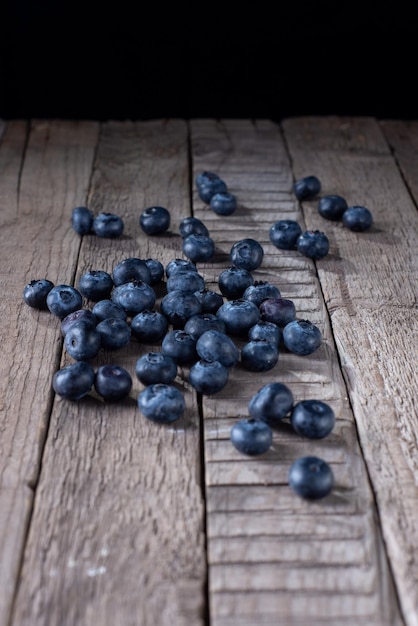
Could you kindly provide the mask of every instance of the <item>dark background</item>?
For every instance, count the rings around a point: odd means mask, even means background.
[[[2,33],[0,39],[0,117],[5,118],[146,119],[170,117],[192,118],[205,117],[269,118],[275,120],[294,115],[371,115],[379,118],[418,119],[417,96],[417,25],[413,14],[400,3],[385,5],[377,3],[306,2],[237,4],[231,13],[227,3],[172,5],[117,2],[104,6],[86,2],[16,0],[8,2],[2,13]]]

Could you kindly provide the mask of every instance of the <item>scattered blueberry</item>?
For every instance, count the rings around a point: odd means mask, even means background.
[[[162,341],[161,346],[161,350],[164,354],[169,356],[178,364],[187,364],[196,360],[196,339],[189,333],[182,329],[175,329],[167,332]]]
[[[254,239],[250,238],[245,238],[238,241],[233,244],[230,250],[230,258],[232,265],[250,271],[250,272],[258,268],[262,263],[264,255],[264,250],[260,243]]]
[[[297,239],[302,232],[302,228],[297,221],[289,219],[283,219],[276,222],[270,227],[269,234],[270,240],[276,248],[286,250],[292,250],[296,249],[296,243]]]
[[[296,494],[303,498],[314,500],[322,498],[328,495],[333,488],[334,480],[332,469],[326,461],[315,456],[306,456],[297,459],[291,466],[288,475],[288,479],[289,485]]]
[[[113,267],[112,277],[115,286],[119,286],[126,283],[137,280],[138,281],[142,281],[149,284],[151,283],[151,271],[145,260],[135,257],[128,257],[119,262]]]
[[[268,298],[261,303],[259,307],[261,320],[273,323],[282,328],[283,327],[290,322],[296,319],[296,308],[294,302],[290,299],[279,297],[274,298]]]
[[[226,367],[232,367],[239,361],[240,353],[239,349],[231,337],[223,332],[213,329],[209,329],[200,335],[196,343],[196,352],[201,359],[208,362],[217,361]]]
[[[169,384],[173,382],[177,374],[177,362],[170,356],[161,352],[152,351],[142,355],[136,362],[135,367],[135,374],[139,381],[146,385],[160,383]]]
[[[192,234],[186,236],[183,240],[182,248],[185,255],[194,262],[205,262],[210,260],[214,256],[215,248],[214,240],[208,235],[190,233]]]
[[[369,209],[363,206],[356,206],[349,206],[344,212],[342,218],[343,225],[353,231],[358,232],[362,232],[367,230],[371,228],[373,221],[372,213]]]
[[[153,206],[145,209],[141,214],[139,220],[140,226],[146,235],[157,235],[165,233],[169,229],[171,221],[170,212],[165,207],[157,206]]]
[[[60,284],[53,287],[48,293],[46,299],[47,308],[52,314],[62,319],[70,313],[82,308],[82,295],[79,290],[72,286],[64,284]]]
[[[345,211],[348,207],[347,202],[344,198],[339,195],[327,195],[319,199],[318,206],[318,213],[324,218],[330,220],[337,221],[341,219]]]
[[[99,333],[101,338],[102,348],[106,350],[117,350],[126,346],[130,343],[131,335],[131,328],[127,321],[116,318],[108,318],[99,322],[96,327],[97,332]]]
[[[98,214],[93,220],[92,229],[95,235],[104,238],[118,238],[123,234],[124,228],[124,223],[121,217],[111,213],[104,212]]]
[[[64,340],[64,346],[68,354],[76,361],[88,361],[96,356],[99,352],[102,346],[100,333],[98,332],[96,328],[92,328],[83,322],[81,321],[71,325],[66,332]]]
[[[133,337],[139,342],[145,344],[155,344],[160,342],[163,338],[168,330],[169,323],[166,317],[159,311],[151,309],[145,309],[132,317],[130,325]]]
[[[283,329],[282,334],[283,342],[286,348],[291,352],[301,356],[309,355],[316,351],[320,346],[322,342],[322,334],[319,328],[310,321],[308,320],[295,320],[288,323]]]
[[[92,301],[97,302],[97,301],[109,298],[114,285],[112,277],[108,272],[101,270],[89,270],[80,277],[78,288],[82,295],[86,298]]]
[[[143,391],[139,393],[138,400],[138,406],[142,414],[148,419],[154,422],[161,423],[170,423],[175,421],[183,416],[185,409],[185,403],[184,396],[176,386],[162,383],[156,383],[147,386]]]
[[[324,257],[328,254],[330,246],[328,237],[326,236],[324,232],[317,230],[309,230],[304,232],[298,237],[296,245],[298,252],[307,257],[316,260],[322,259]]]
[[[163,280],[165,270],[163,264],[159,260],[152,258],[143,259],[150,272],[150,277],[149,281],[145,280],[144,282],[149,282],[150,285],[155,285],[159,283]]]
[[[78,361],[60,369],[53,374],[52,385],[55,392],[63,398],[74,401],[78,401],[89,393],[93,386],[95,374],[93,367],[88,362]]]
[[[272,444],[272,429],[266,422],[257,419],[251,418],[242,418],[233,425],[230,432],[230,441],[239,452],[251,456],[257,456],[266,453],[270,448]]]
[[[189,259],[175,258],[168,262],[165,268],[165,274],[168,279],[173,273],[179,269],[188,269],[192,270],[197,271],[197,267],[195,263]]]
[[[272,322],[266,321],[261,319],[261,320],[251,327],[248,332],[248,340],[255,340],[262,339],[273,343],[277,347],[279,347],[281,336],[281,332],[280,327],[276,324]]]
[[[256,372],[263,372],[273,369],[278,362],[279,358],[279,351],[277,345],[265,339],[251,339],[241,349],[241,364],[245,369]]]
[[[335,415],[332,407],[328,404],[319,400],[309,399],[300,401],[294,405],[290,417],[291,424],[296,433],[304,437],[311,439],[321,439],[329,435],[333,429],[335,424]]]
[[[97,393],[107,402],[115,402],[127,397],[131,390],[133,382],[130,373],[120,365],[106,364],[98,367],[94,380],[94,387]]]
[[[44,278],[42,279],[35,279],[26,284],[23,290],[23,298],[26,304],[31,307],[40,310],[47,309],[47,296],[54,286],[53,282]]]
[[[242,296],[243,299],[251,301],[258,306],[265,300],[269,298],[280,298],[281,294],[279,288],[275,285],[266,280],[256,280],[253,284],[246,288]]]
[[[211,197],[209,205],[213,212],[219,215],[224,216],[228,216],[232,214],[236,211],[237,207],[237,200],[236,196],[226,191],[216,193]]]
[[[72,211],[71,221],[73,229],[80,235],[85,235],[91,233],[92,231],[94,216],[91,210],[84,206],[74,207]]]
[[[265,385],[258,390],[251,398],[248,404],[248,410],[251,417],[265,421],[271,424],[277,423],[287,416],[293,408],[294,402],[293,394],[289,387],[282,383],[278,382],[273,382]]]
[[[260,313],[259,308],[253,302],[242,299],[238,299],[225,302],[218,310],[216,314],[225,324],[227,333],[234,335],[243,335],[247,336],[249,329],[260,320]]]
[[[81,322],[86,324],[92,328],[96,327],[97,323],[97,319],[95,315],[91,310],[86,308],[82,308],[75,311],[71,313],[64,317],[61,321],[61,332],[64,337],[71,326],[76,323]]]
[[[195,270],[187,269],[179,269],[167,278],[166,287],[167,292],[175,290],[179,290],[185,293],[193,293],[205,288],[205,280],[203,276]]]
[[[215,314],[219,308],[224,302],[224,299],[221,293],[207,288],[207,287],[195,292],[196,297],[198,298],[201,303],[202,309],[202,313],[210,313]]]
[[[221,179],[219,175],[211,172],[202,172],[196,179],[196,184],[198,192],[199,197],[204,203],[209,204],[212,197],[217,193],[223,193],[228,191],[227,186],[223,179]]]
[[[233,266],[231,266],[220,272],[218,276],[218,286],[222,295],[227,298],[233,300],[241,298],[248,287],[254,284],[254,278],[250,271],[246,269]]]
[[[294,193],[299,200],[310,199],[316,196],[320,192],[321,188],[321,184],[319,179],[315,175],[311,175],[302,178],[295,181],[293,188]]]
[[[211,313],[200,313],[189,318],[186,322],[184,328],[185,331],[190,333],[197,340],[205,331],[213,329],[225,333],[226,331],[225,323],[215,314]]]
[[[194,315],[200,314],[202,310],[202,305],[197,296],[193,293],[186,293],[180,290],[172,290],[163,296],[160,303],[160,308],[161,312],[167,319],[170,324],[175,328],[179,329],[183,328],[188,319]]]
[[[219,392],[224,388],[228,381],[229,373],[229,369],[224,365],[218,361],[213,361],[197,360],[191,367],[189,371],[189,382],[196,391],[204,395],[213,395]]]
[[[209,231],[205,224],[201,220],[197,218],[192,216],[184,217],[180,222],[179,227],[179,231],[182,238],[184,238],[191,234],[195,234],[200,235],[209,236]]]
[[[111,300],[121,306],[125,311],[128,316],[133,316],[144,310],[153,308],[156,301],[156,294],[153,288],[146,282],[139,280],[133,280],[133,281],[116,286],[113,290],[111,296]]]
[[[119,304],[110,299],[101,300],[94,304],[92,311],[98,321],[108,318],[116,318],[124,320],[127,320],[128,316],[124,308]]]

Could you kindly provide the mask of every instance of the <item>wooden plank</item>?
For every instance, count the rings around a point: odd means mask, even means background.
[[[93,362],[95,367],[106,361],[119,363],[132,373],[134,380],[131,394],[120,403],[104,404],[94,394],[75,404],[55,397],[33,515],[14,614],[15,624],[107,625],[203,624],[206,567],[204,547],[204,525],[199,456],[200,420],[195,396],[179,378],[177,383],[185,394],[186,410],[184,417],[173,425],[160,426],[145,419],[138,411],[137,395],[143,387],[133,375],[135,362],[148,348],[133,342],[116,354],[100,354]],[[110,211],[122,216],[125,223],[124,235],[116,241],[89,236],[83,238],[75,280],[87,269],[112,270],[117,261],[130,256],[155,256],[165,264],[177,255],[180,237],[176,231],[179,217],[190,212],[188,184],[187,124],[180,121],[138,123],[109,123],[102,126],[87,203],[95,212]],[[148,239],[139,226],[139,214],[146,206],[165,204],[173,216],[172,231],[166,235]],[[79,237],[73,232],[72,245],[79,245]],[[64,353],[61,363],[72,361]],[[54,203],[61,207],[59,194]]]
[[[319,350],[308,358],[282,353],[277,366],[271,371],[254,375],[237,366],[231,372],[227,388],[203,402],[206,465],[208,556],[217,563],[209,568],[209,602],[212,626],[243,624],[319,624],[327,616],[335,624],[347,622],[355,615],[369,624],[370,617],[382,624],[402,623],[366,471],[357,437],[335,438],[330,446],[324,441],[308,446],[287,431],[274,433],[278,448],[257,459],[246,460],[227,448],[229,431],[233,421],[248,414],[248,402],[255,391],[269,381],[285,381],[294,392],[295,400],[314,397],[328,401],[337,408],[337,423],[350,424],[354,419],[349,406],[328,316],[313,262],[293,251],[282,254],[269,242],[268,229],[274,221],[291,216],[304,224],[302,212],[292,193],[293,174],[286,148],[278,127],[269,121],[223,120],[192,120],[193,178],[203,169],[219,173],[239,200],[239,209],[226,219],[212,214],[194,193],[194,214],[208,225],[227,264],[231,243],[247,235],[262,242],[265,253],[262,266],[253,272],[256,280],[267,273],[287,298],[299,293],[297,315],[314,319],[323,333],[324,341]],[[336,487],[333,494],[320,503],[301,503],[295,495],[292,502],[286,480],[291,460],[312,449],[329,461],[336,475]],[[285,568],[283,556],[277,552],[264,558],[248,550],[253,538],[256,546],[266,546],[266,540],[280,544],[291,538],[285,559],[293,565]],[[333,601],[344,590],[339,586],[353,540],[364,546],[363,554],[357,552],[349,567],[347,595],[338,604]],[[309,576],[305,576],[304,554],[308,554],[313,539],[321,556],[310,563]],[[334,561],[339,558],[342,542],[347,541],[343,570],[336,570]],[[262,604],[264,597],[273,598],[281,598],[266,610]],[[216,288],[216,265],[207,271]],[[222,553],[222,540],[235,542]],[[292,600],[292,592],[303,599],[297,606]],[[336,502],[342,505],[336,515]],[[236,562],[231,563],[231,548]]]
[[[0,416],[2,427],[0,465],[0,536],[8,539],[0,543],[0,560],[2,564],[0,579],[0,623],[8,623],[32,505],[33,490],[37,481],[52,400],[51,377],[60,355],[60,345],[56,335],[57,323],[48,314],[30,309],[22,300],[23,286],[34,278],[48,277],[54,282],[74,273],[78,249],[69,233],[68,211],[74,203],[85,199],[96,139],[97,125],[93,123],[71,123],[59,124],[44,122],[34,123],[27,148],[27,122],[13,121],[6,125],[0,147],[0,286],[4,297],[2,308],[2,341],[3,357],[0,362]]]
[[[418,167],[418,126],[417,121],[381,120],[380,126],[392,150],[406,183],[412,194],[416,203],[418,196],[418,182],[416,174]]]
[[[377,499],[383,532],[395,579],[405,621],[410,626],[418,625],[418,561],[415,554],[418,541],[418,495],[416,478],[418,470],[416,418],[417,359],[417,246],[418,216],[402,177],[379,125],[371,118],[313,118],[285,119],[283,127],[293,163],[295,178],[314,173],[322,182],[322,194],[338,193],[346,198],[349,204],[364,204],[373,212],[375,223],[368,233],[353,233],[338,223],[325,222],[318,214],[315,200],[304,203],[303,210],[308,228],[325,230],[331,241],[331,254],[317,263],[318,273],[325,299],[331,314],[331,322],[364,454]],[[410,151],[402,133],[395,142],[396,149],[403,152],[397,156],[404,165]],[[388,136],[393,139],[393,126],[387,125]]]

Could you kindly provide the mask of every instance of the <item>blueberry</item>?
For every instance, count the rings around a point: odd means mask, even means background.
[[[189,333],[182,329],[175,329],[168,332],[163,338],[161,346],[161,350],[164,354],[169,356],[178,364],[186,364],[196,360],[197,353],[196,352],[196,339]]]
[[[100,334],[102,346],[105,350],[115,350],[123,348],[129,344],[131,337],[131,328],[128,322],[117,318],[108,318],[99,322],[96,327],[97,332]]]
[[[218,276],[218,286],[221,294],[227,298],[232,300],[241,298],[248,287],[254,284],[254,278],[249,270],[233,266],[231,266],[222,271]]]
[[[114,285],[112,277],[109,273],[103,270],[91,270],[84,273],[80,278],[78,288],[82,295],[89,300],[96,302],[100,300],[109,298]]]
[[[219,392],[224,388],[228,381],[229,373],[229,369],[218,361],[213,361],[209,362],[204,360],[197,360],[191,367],[189,373],[189,382],[196,391],[204,395],[213,395]]]
[[[343,214],[342,219],[343,225],[353,231],[358,232],[362,232],[367,230],[371,228],[373,221],[372,213],[369,209],[363,206],[352,206],[347,208]]]
[[[214,256],[215,248],[214,240],[209,236],[192,233],[184,238],[183,241],[182,248],[185,255],[194,262],[205,262],[210,260]]]
[[[168,262],[165,268],[165,274],[168,279],[173,273],[179,269],[188,269],[192,270],[197,271],[197,267],[195,263],[189,259],[175,258]]]
[[[170,423],[177,420],[183,416],[185,409],[185,401],[183,395],[176,386],[160,383],[155,383],[147,386],[138,396],[138,406],[142,414],[148,419],[154,422],[161,423]]]
[[[279,298],[268,298],[261,303],[259,307],[261,320],[273,323],[280,327],[283,327],[290,322],[296,319],[296,308],[294,302],[290,299],[278,297]]]
[[[281,332],[279,327],[275,323],[267,321],[261,320],[251,327],[248,332],[248,340],[254,340],[263,339],[272,343],[277,347],[279,347],[281,336]]]
[[[270,448],[272,444],[272,429],[267,423],[261,420],[252,418],[242,418],[233,425],[230,432],[230,440],[234,447],[241,453],[251,456],[257,456],[266,453]]]
[[[326,496],[331,492],[334,483],[334,479],[332,470],[328,463],[322,459],[315,456],[306,456],[297,459],[291,466],[288,475],[288,479],[289,485],[294,492],[301,497],[311,500],[320,499]]]
[[[236,211],[237,207],[237,200],[236,196],[226,191],[216,193],[211,197],[209,205],[212,211],[217,214],[224,216],[228,216],[232,214]]]
[[[135,257],[129,257],[119,262],[114,266],[112,274],[113,281],[115,286],[119,286],[126,283],[137,280],[138,281],[142,281],[148,284],[151,284],[151,272],[145,260]]]
[[[97,393],[107,402],[115,402],[120,400],[127,396],[131,390],[133,382],[130,373],[120,365],[106,364],[99,367],[95,375],[94,383],[94,387]]]
[[[98,321],[108,318],[116,318],[124,320],[127,320],[127,314],[124,308],[119,304],[110,299],[106,299],[98,301],[93,307],[92,311]]]
[[[205,224],[199,219],[195,217],[190,216],[183,218],[180,222],[179,227],[179,231],[182,238],[184,238],[191,234],[196,234],[200,235],[209,236],[209,231]]]
[[[65,335],[64,342],[64,346],[68,354],[76,361],[88,361],[96,356],[99,352],[102,346],[100,333],[95,328],[91,328],[86,324],[81,321],[71,325]]]
[[[238,241],[233,244],[230,250],[230,259],[233,266],[245,269],[251,272],[261,266],[264,255],[264,250],[260,243],[254,239],[250,238],[245,238]]]
[[[95,373],[93,367],[86,362],[78,361],[60,369],[53,374],[52,385],[55,393],[64,398],[69,400],[78,401],[89,393],[93,386]]]
[[[320,400],[309,399],[300,401],[294,405],[290,417],[291,424],[296,433],[304,437],[311,439],[321,439],[330,434],[334,427],[335,423],[335,415],[331,406]]]
[[[133,280],[133,281],[116,286],[113,290],[111,296],[112,301],[122,306],[128,316],[133,316],[146,309],[152,309],[156,301],[156,294],[152,287],[146,282],[139,280]]]
[[[293,191],[296,196],[299,200],[310,199],[314,197],[319,193],[321,189],[321,185],[320,181],[315,175],[310,175],[297,180],[296,180],[293,186]]]
[[[309,230],[302,233],[297,240],[297,248],[298,252],[307,257],[316,260],[321,259],[328,254],[330,246],[328,237],[322,231],[316,230]]]
[[[178,290],[172,290],[162,297],[160,304],[161,313],[165,316],[170,324],[175,328],[179,329],[183,328],[188,319],[193,315],[200,314],[202,310],[202,306],[200,301],[194,293],[188,293]]]
[[[243,299],[248,300],[252,302],[258,306],[265,300],[269,298],[280,298],[281,294],[279,288],[275,285],[265,280],[255,281],[255,283],[246,288],[242,296]]]
[[[85,235],[91,233],[92,231],[94,216],[91,210],[84,206],[74,207],[72,211],[71,221],[73,229],[80,235]]]
[[[239,349],[231,337],[223,332],[213,329],[209,329],[200,335],[196,343],[196,351],[201,360],[210,362],[217,361],[226,367],[232,367],[238,362],[240,355]]]
[[[254,339],[247,342],[241,349],[241,363],[244,368],[251,371],[258,372],[268,371],[274,368],[279,359],[279,351],[277,346],[265,339]]]
[[[104,238],[118,238],[123,234],[124,228],[124,223],[121,217],[111,213],[105,212],[101,212],[93,219],[92,229],[95,235]]]
[[[273,382],[265,385],[258,390],[251,398],[248,404],[248,410],[251,417],[263,420],[272,424],[276,423],[286,417],[293,407],[294,401],[293,393],[285,384],[278,382]]]
[[[23,290],[23,300],[30,307],[41,310],[47,309],[47,297],[49,293],[54,286],[53,282],[44,278],[42,279],[35,279],[26,284]]]
[[[177,362],[170,356],[161,352],[151,351],[138,358],[135,365],[135,374],[139,381],[146,385],[157,383],[162,383],[169,384],[173,382],[177,374]]]
[[[341,219],[345,211],[348,207],[347,202],[344,198],[338,195],[328,195],[321,198],[318,203],[318,213],[324,218],[330,220],[337,221]]]
[[[130,326],[132,334],[138,342],[145,344],[152,344],[159,343],[163,338],[168,330],[168,319],[159,311],[155,310],[145,309],[132,317]]]
[[[93,312],[89,309],[82,308],[75,311],[71,313],[64,317],[61,321],[61,332],[64,337],[71,326],[76,323],[81,322],[86,324],[92,328],[96,327],[97,323],[97,319]]]
[[[150,285],[155,285],[159,283],[163,280],[165,271],[164,266],[159,260],[152,258],[143,259],[150,272],[150,277],[149,281],[145,280],[144,282],[149,282]],[[141,279],[144,280],[144,278]]]
[[[194,293],[201,303],[202,309],[202,313],[210,313],[215,314],[219,308],[224,302],[224,299],[221,293],[215,291],[206,287]]]
[[[213,329],[224,333],[226,329],[224,322],[215,314],[209,313],[200,313],[189,318],[186,322],[184,328],[185,331],[190,333],[197,340],[205,331]]]
[[[139,224],[145,234],[150,235],[158,235],[166,232],[169,228],[171,221],[170,212],[165,207],[157,206],[153,206],[145,209],[141,214],[139,220]]]
[[[258,307],[252,302],[242,299],[238,299],[225,302],[218,310],[216,314],[225,324],[227,333],[235,335],[247,335],[250,327],[257,323],[260,319],[260,312]]]
[[[193,293],[202,289],[205,287],[205,281],[202,275],[196,271],[189,269],[179,269],[173,273],[170,277],[167,278],[166,285],[167,292],[175,290],[179,290],[185,293]]]
[[[269,234],[270,240],[276,248],[286,250],[292,250],[296,249],[296,243],[297,239],[302,232],[302,228],[297,221],[289,219],[283,219],[276,222],[270,227]]]
[[[204,170],[197,175],[195,179],[195,183],[197,188],[202,186],[209,185],[219,182],[220,177],[217,173],[206,170]]]
[[[62,319],[70,313],[82,308],[82,295],[79,290],[72,286],[64,284],[60,284],[53,287],[48,293],[46,299],[47,308],[52,314]]]
[[[218,176],[211,173],[205,173],[207,174],[204,178],[203,176],[199,179],[199,183],[196,181],[198,193],[199,197],[204,203],[209,204],[211,199],[215,194],[220,193],[224,193],[228,191],[225,181]]]
[[[319,328],[310,321],[308,320],[295,320],[288,323],[283,329],[282,334],[283,342],[286,348],[291,352],[301,356],[309,355],[316,351],[320,346],[322,342],[322,334]]]

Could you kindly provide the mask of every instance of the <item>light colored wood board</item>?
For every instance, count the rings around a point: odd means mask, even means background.
[[[416,393],[417,265],[416,244],[418,216],[395,161],[391,155],[381,130],[374,120],[317,120],[306,118],[299,120],[285,120],[283,125],[297,177],[313,169],[324,184],[323,193],[341,193],[352,202],[360,197],[375,215],[375,225],[369,233],[353,233],[338,223],[327,226],[327,232],[331,233],[338,250],[339,260],[325,258],[318,265],[319,278],[331,316],[332,326],[359,432],[361,444],[375,491],[382,527],[406,622],[414,626],[418,623],[418,562],[415,557],[417,537],[418,492],[416,482]],[[304,207],[306,221],[313,228],[320,222],[310,206]],[[357,141],[367,131],[373,141]]]
[[[36,483],[41,451],[51,403],[51,377],[59,357],[60,347],[56,332],[58,320],[48,312],[32,309],[24,303],[22,295],[24,286],[33,279],[46,277],[56,284],[64,281],[64,269],[69,282],[74,274],[78,250],[71,242],[70,214],[73,204],[86,195],[97,135],[97,124],[62,123],[33,123],[22,164],[22,156],[26,138],[26,125],[14,123],[8,129],[0,148],[1,169],[3,173],[0,184],[5,193],[1,193],[3,223],[1,233],[1,265],[0,284],[8,297],[4,304],[4,342],[5,357],[1,362],[1,405],[3,429],[1,463],[1,484],[10,487],[25,482]]]
[[[23,546],[26,538],[28,522],[30,517],[33,499],[33,492],[28,487],[20,486],[16,488],[0,488],[0,553],[1,557],[0,578],[0,624],[8,624],[10,618],[16,586],[18,580]]]
[[[416,174],[418,167],[418,121],[381,120],[380,123],[381,128],[390,146],[407,185],[415,199],[415,201],[418,197],[418,180]]]
[[[298,277],[305,273],[302,283],[316,285],[316,294],[311,291],[305,299],[302,293],[297,303],[302,311],[318,313],[318,321],[327,338],[320,350],[306,360],[285,353],[274,369],[261,375],[246,372],[239,365],[232,369],[227,387],[215,396],[203,399],[204,421],[209,420],[209,426],[205,428],[205,437],[210,436],[207,441],[206,474],[208,511],[212,511],[211,494],[222,486],[225,500],[239,485],[253,487],[251,495],[256,498],[256,485],[264,491],[276,481],[278,501],[284,494],[283,507],[289,507],[289,489],[286,484],[289,461],[301,452],[301,448],[286,448],[287,463],[271,450],[274,459],[245,460],[237,454],[237,461],[216,460],[207,462],[218,438],[226,440],[232,419],[247,415],[247,404],[252,394],[270,380],[293,381],[296,385],[296,396],[315,396],[344,404],[346,400],[345,384],[340,369],[327,314],[313,261],[296,254],[281,255],[268,243],[269,250],[260,269],[265,266],[272,277],[276,271],[283,278],[282,264],[289,270],[293,262]],[[206,169],[219,172],[226,181],[230,172],[240,171],[245,173],[252,169],[251,157],[255,162],[258,154],[269,155],[269,172],[276,170],[275,187],[270,179],[267,209],[275,190],[288,203],[292,200],[293,174],[279,135],[274,132],[258,137],[256,125],[235,124],[221,123],[192,124],[192,146],[198,146],[199,158],[193,159],[195,176],[199,170]],[[307,517],[297,503],[288,520],[271,512],[261,513],[249,504],[245,510],[222,514],[208,513],[207,525],[209,554],[213,537],[272,535],[282,540],[290,534],[301,551],[305,542],[310,542],[321,527],[321,513],[315,509],[315,516]],[[373,509],[373,502],[358,442],[350,442],[334,449],[336,455],[342,454],[339,464],[335,465],[342,490],[322,501],[322,515],[333,498],[342,499],[349,490],[348,510],[352,511],[353,501],[357,496],[356,510]],[[229,579],[239,597],[245,595],[247,589],[259,585],[260,591],[273,585],[272,572],[277,565],[280,569],[280,561],[271,562],[271,568],[262,569],[257,583],[257,573],[249,571],[243,546],[243,555],[234,572],[230,571],[228,561],[219,555],[219,569],[210,568],[211,592],[222,588],[223,580]],[[325,518],[318,538],[331,538],[335,529],[341,540],[354,536],[362,537],[368,532],[381,545],[380,533],[374,517],[368,519],[362,514],[353,517],[347,514],[338,519],[338,530],[328,526],[330,518]],[[391,582],[383,550],[378,551],[371,566],[364,564],[359,566],[359,578],[352,572],[351,581],[354,586],[361,576],[365,567],[373,584],[373,593],[386,598]],[[241,232],[242,223],[258,232],[253,215],[247,219],[243,213],[237,226],[228,217],[222,239],[227,240],[230,231],[236,240]],[[248,176],[253,193],[263,187],[263,180]],[[270,215],[272,222],[287,214],[277,210],[280,205],[276,199],[276,211]],[[219,599],[211,595],[212,614],[222,613],[223,608],[212,604]],[[222,159],[215,146],[228,146],[228,152]],[[313,447],[327,453],[326,443]],[[230,622],[240,623],[238,616],[229,615]],[[199,216],[199,202],[195,200],[194,213]],[[315,613],[308,613],[305,620],[310,623]],[[258,624],[256,614],[246,618]],[[241,194],[245,194],[245,175],[241,188]],[[292,282],[293,293],[298,293],[298,287]],[[250,582],[240,585],[247,575]],[[298,219],[304,224],[301,210]],[[254,163],[254,171],[258,172],[258,163]],[[305,449],[312,449],[310,441]],[[229,447],[228,454],[235,454]],[[382,579],[379,572],[382,567]]]
[[[15,619],[18,624],[126,624],[130,626],[158,624],[202,624],[206,570],[204,546],[204,514],[199,455],[200,424],[195,394],[179,379],[175,382],[184,393],[186,407],[185,416],[172,425],[162,426],[146,420],[137,407],[137,394],[142,387],[134,377],[132,393],[123,401],[115,404],[102,403],[93,394],[77,404],[55,398],[34,511],[16,604]],[[144,192],[144,205],[158,196],[164,205],[169,197],[175,219],[184,209],[184,189],[187,184],[187,128],[185,124],[141,123],[126,125],[114,122],[102,126],[88,204],[96,212],[104,201],[126,220],[126,236],[117,241],[99,241],[91,236],[83,238],[77,275],[99,258],[102,269],[111,268],[116,259],[130,256],[146,242],[137,224],[139,197]],[[133,374],[133,365],[144,347],[133,344],[115,355],[99,355],[92,363],[96,366],[107,358],[115,359]],[[162,259],[171,258],[171,250],[153,240],[149,248]],[[62,363],[70,359],[64,354]]]

